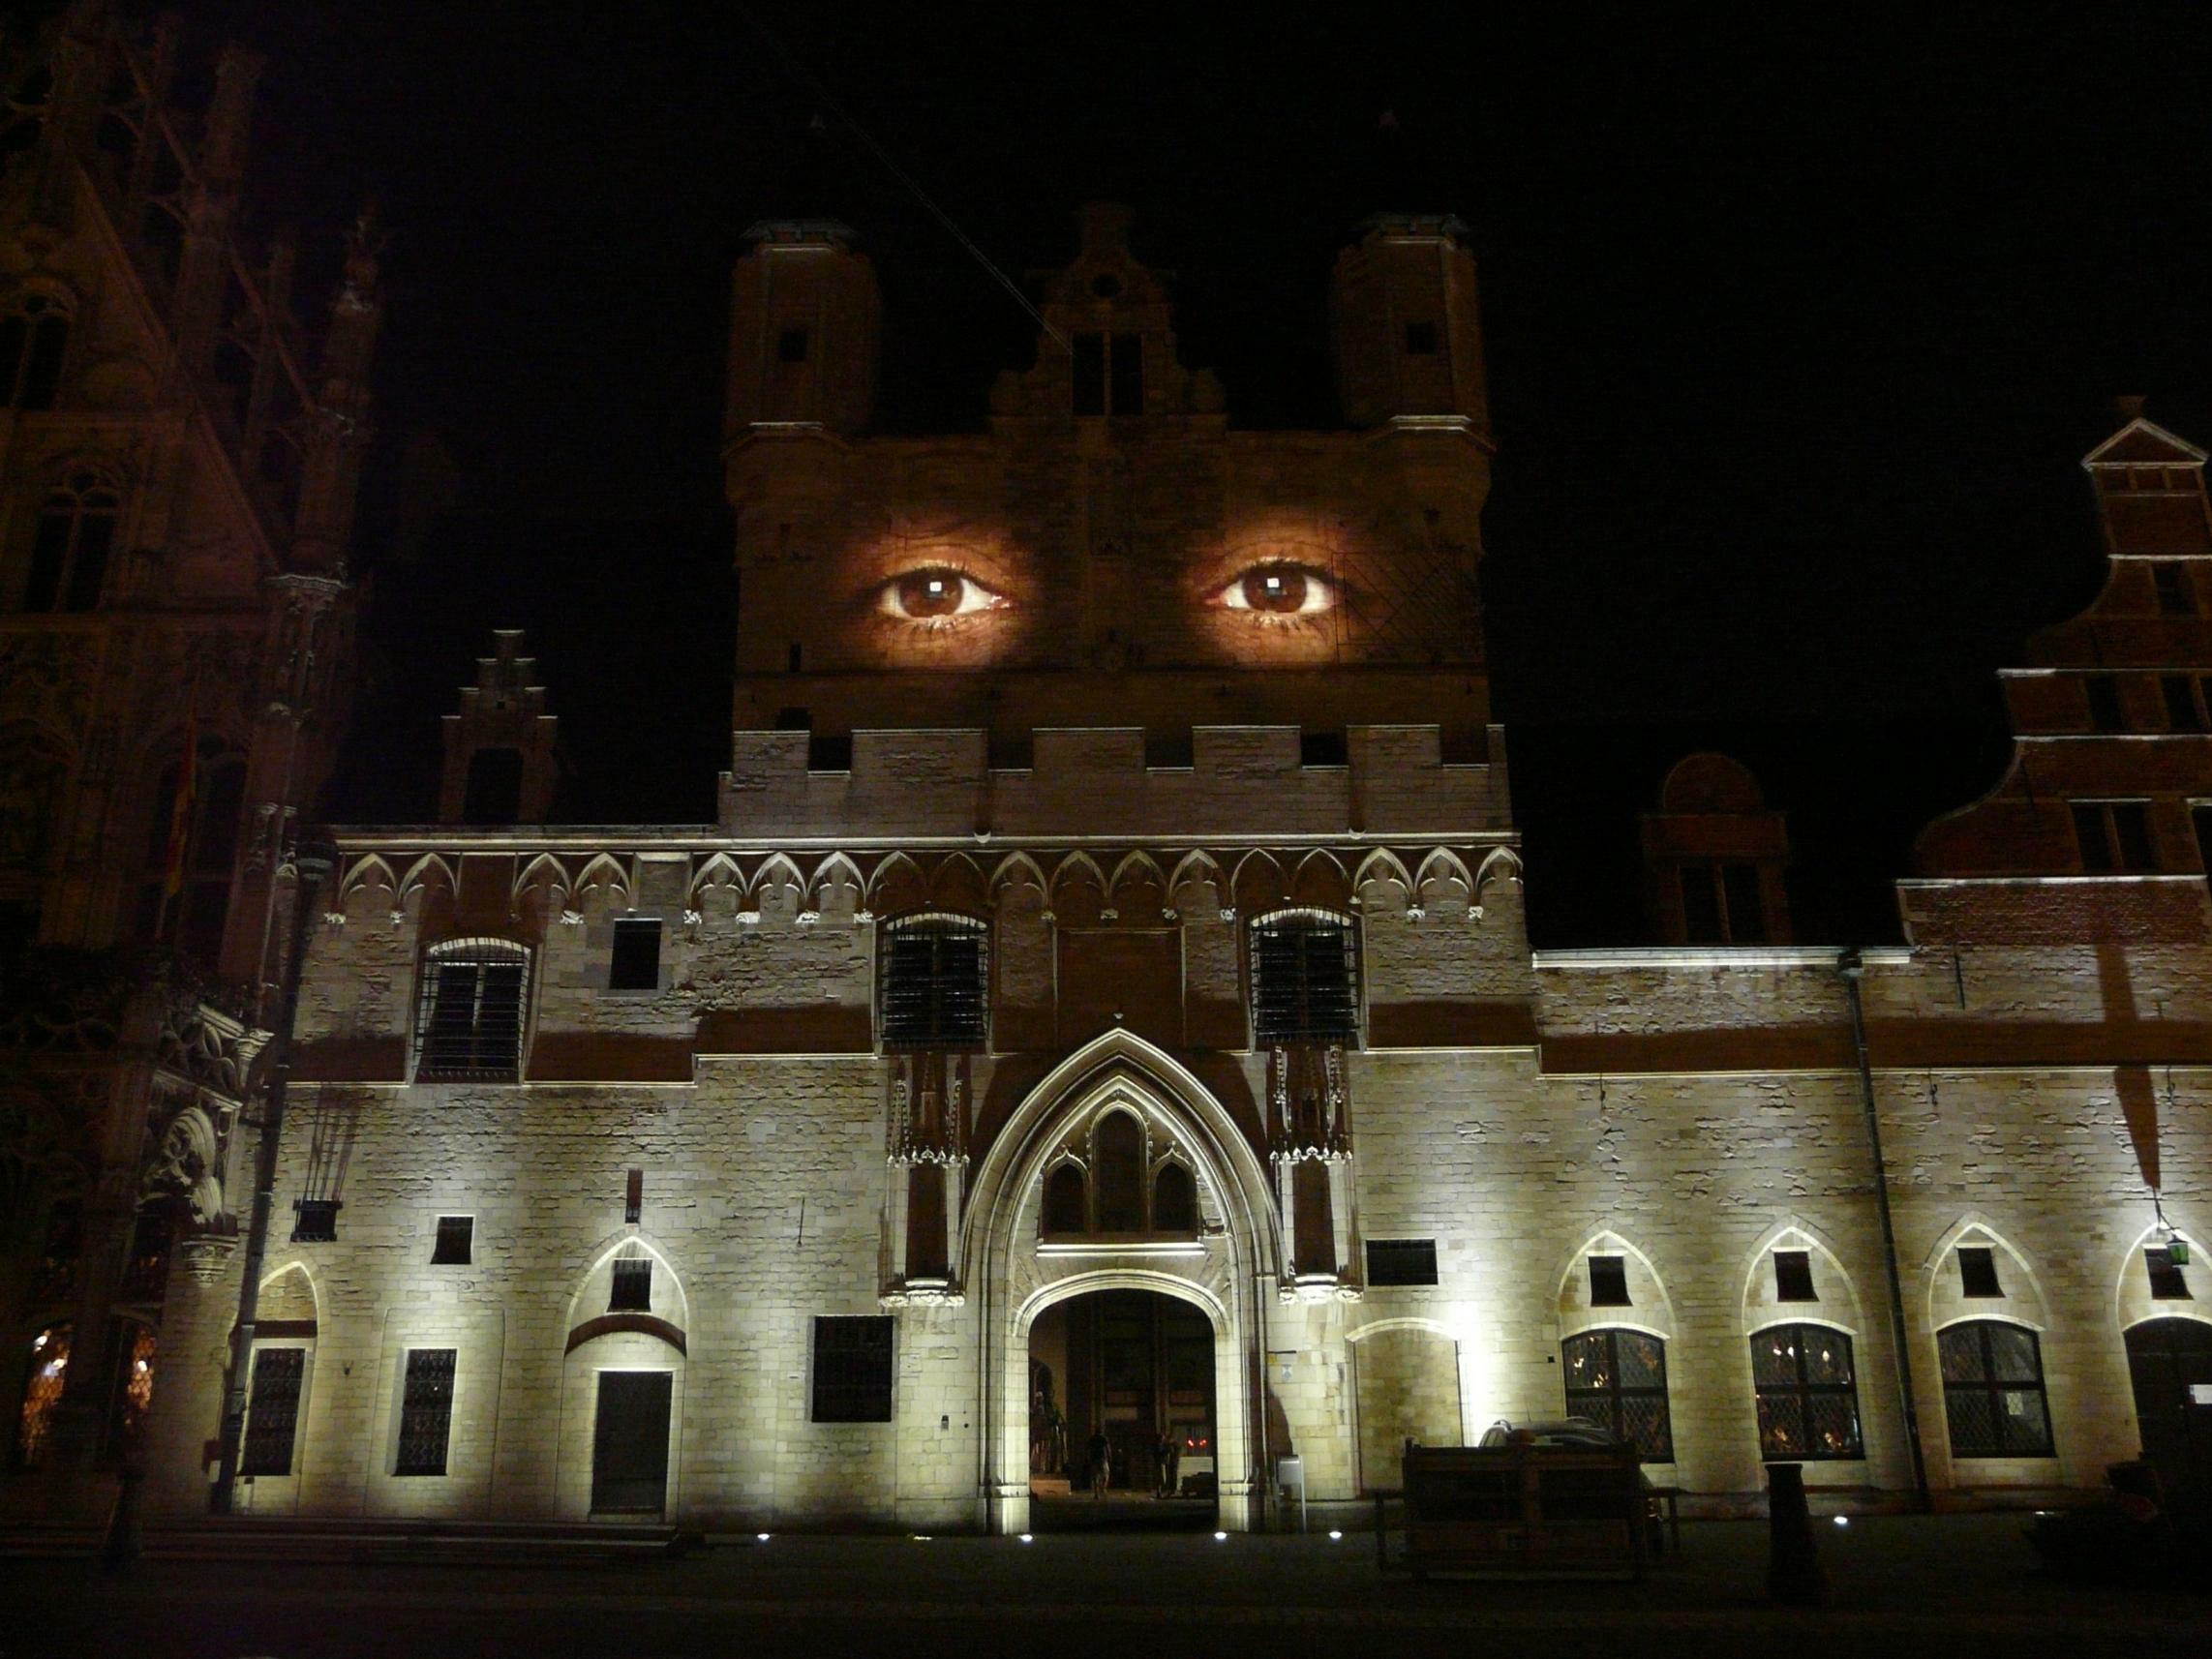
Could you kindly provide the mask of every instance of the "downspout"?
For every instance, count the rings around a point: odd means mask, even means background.
[[[305,950],[321,885],[335,859],[335,851],[324,845],[302,845],[294,855],[296,877],[290,951],[285,967],[280,1015],[272,1045],[270,1074],[256,1164],[255,1191],[243,1256],[243,1273],[223,1398],[216,1477],[210,1489],[210,1514],[227,1515],[232,1511],[236,1474],[248,1400],[249,1377],[258,1312],[258,1282],[267,1248]]]
[[[1932,1504],[1919,1422],[1898,1258],[1866,1037],[1862,995],[1863,958],[1855,946],[1840,951],[1836,965],[1846,988],[1877,1211],[1879,1217],[1896,1376],[1918,1508],[1925,1513]]]

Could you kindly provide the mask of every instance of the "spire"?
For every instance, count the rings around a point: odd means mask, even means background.
[[[372,206],[365,206],[349,232],[342,281],[334,300],[320,358],[295,527],[295,560],[300,569],[323,575],[341,572],[352,526],[362,456],[371,436],[369,372],[381,315],[379,257],[386,241]]]

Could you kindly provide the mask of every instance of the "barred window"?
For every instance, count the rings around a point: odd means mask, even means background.
[[[1787,1462],[1860,1459],[1864,1454],[1857,1406],[1851,1338],[1827,1326],[1795,1324],[1767,1328],[1750,1339],[1761,1449],[1765,1460]]]
[[[814,1361],[811,1420],[818,1423],[864,1423],[892,1421],[893,1318],[879,1316],[817,1317],[814,1321]]]
[[[426,962],[421,980],[417,1040],[417,1075],[426,1080],[474,1079],[514,1081],[519,1075],[529,960],[524,949],[501,940],[469,940],[439,948]]]
[[[305,1349],[297,1347],[262,1348],[254,1355],[248,1411],[238,1473],[248,1477],[282,1477],[290,1475],[298,1409],[304,1374]]]
[[[984,923],[969,918],[934,914],[906,917],[884,924],[879,943],[879,1005],[883,1046],[887,1049],[942,1048],[982,1048],[987,1036],[987,934]]]
[[[1977,1321],[1948,1327],[1937,1334],[1948,1426],[1954,1454],[1960,1457],[2050,1456],[2054,1452],[2037,1334],[2025,1327],[1999,1321]]]
[[[1355,933],[1349,920],[1318,912],[1288,912],[1261,919],[1253,923],[1250,945],[1253,1017],[1256,1041],[1262,1046],[1306,1041],[1348,1043],[1357,1041],[1359,1002]]]
[[[1663,1340],[1652,1335],[1625,1329],[1601,1329],[1570,1337],[1561,1345],[1567,1413],[1593,1422],[1634,1447],[1645,1462],[1673,1462]]]
[[[407,1355],[398,1443],[394,1473],[401,1476],[439,1476],[445,1474],[456,1369],[456,1349],[410,1349]]]
[[[337,1214],[343,1206],[340,1201],[328,1199],[298,1199],[294,1201],[295,1222],[291,1237],[292,1242],[335,1242],[337,1235]]]
[[[1437,1251],[1434,1239],[1370,1239],[1365,1246],[1368,1283],[1371,1287],[1402,1285],[1432,1285],[1439,1282]]]

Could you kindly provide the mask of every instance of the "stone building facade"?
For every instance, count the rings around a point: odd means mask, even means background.
[[[984,433],[904,438],[869,430],[880,317],[875,276],[845,226],[806,219],[758,226],[734,275],[725,452],[742,594],[731,755],[713,826],[551,825],[552,715],[518,639],[503,635],[446,730],[439,825],[343,829],[303,963],[271,1243],[259,1272],[238,1507],[257,1514],[458,1520],[661,1517],[696,1525],[1027,1530],[1105,1440],[1111,1484],[1143,1488],[1163,1434],[1180,1447],[1179,1484],[1233,1529],[1268,1525],[1288,1457],[1315,1502],[1398,1485],[1400,1447],[1576,1413],[1636,1439],[1655,1478],[1716,1509],[1756,1501],[1766,1461],[1801,1462],[1827,1502],[2019,1501],[2088,1486],[2146,1445],[2169,1462],[2202,1453],[2207,1159],[2207,714],[2212,563],[2200,452],[2138,418],[2088,459],[2111,545],[2106,593],[2006,682],[2019,735],[2014,769],[1987,800],[1931,829],[1900,895],[1908,944],[1864,953],[1788,943],[1782,825],[1732,762],[1685,762],[1647,826],[1654,917],[1670,938],[1708,932],[1688,880],[1716,895],[1721,936],[1638,950],[1530,951],[1502,731],[1491,719],[1477,577],[1491,451],[1472,257],[1448,216],[1388,213],[1364,226],[1329,276],[1341,430],[1239,431],[1214,377],[1179,363],[1165,287],[1131,253],[1125,212],[1089,208],[1074,262],[1045,285],[1036,366],[1001,378]],[[144,1458],[159,1511],[200,1512],[244,1271],[236,1255],[170,1276]]]
[[[252,1151],[239,1123],[264,1072],[298,822],[330,769],[350,686],[354,597],[347,567],[358,465],[369,436],[366,376],[379,313],[374,235],[361,227],[319,339],[292,314],[293,246],[251,247],[238,230],[258,60],[233,50],[214,64],[209,103],[187,108],[174,88],[194,79],[173,21],[139,39],[92,3],[58,19],[45,53],[10,66],[0,123],[0,1327],[13,1423],[3,1503],[55,1513],[106,1498],[87,1475],[130,1454],[160,1361],[170,1283],[220,1280],[239,1241]]]

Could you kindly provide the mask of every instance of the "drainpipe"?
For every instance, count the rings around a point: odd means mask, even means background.
[[[1862,994],[1863,959],[1857,947],[1840,951],[1836,965],[1846,988],[1883,1250],[1896,1375],[1910,1458],[1917,1505],[1924,1513],[1931,1508],[1931,1497],[1920,1431],[1898,1259],[1865,1031]]]
[[[307,940],[321,885],[336,857],[334,850],[320,844],[299,846],[294,857],[296,878],[290,951],[285,967],[279,1020],[272,1044],[270,1075],[257,1158],[255,1189],[244,1251],[243,1274],[223,1400],[216,1479],[210,1489],[210,1514],[231,1514],[248,1396],[250,1368],[257,1322],[258,1283],[267,1245],[290,1066],[290,1057]]]

